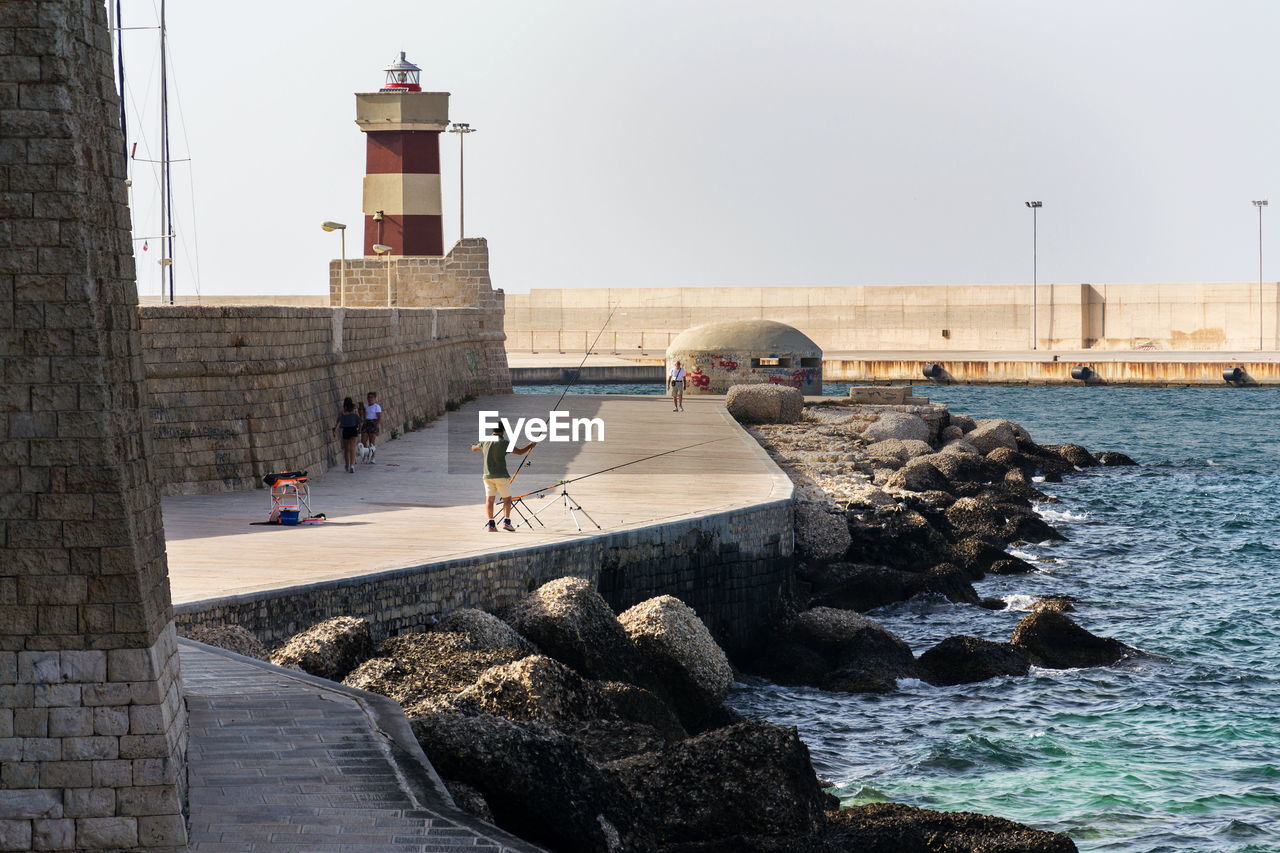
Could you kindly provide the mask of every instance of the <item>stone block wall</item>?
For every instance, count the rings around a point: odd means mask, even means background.
[[[491,285],[487,240],[483,238],[465,238],[458,241],[446,256],[405,256],[395,255],[351,258],[346,261],[344,295],[341,259],[331,261],[329,270],[330,304],[334,306],[357,307],[388,307],[388,293],[393,307],[470,307],[498,313],[496,321],[501,327],[505,296],[502,290],[494,290]]]
[[[788,498],[698,518],[656,524],[634,529],[368,575],[181,605],[175,609],[179,625],[240,624],[271,645],[324,619],[347,614],[372,621],[378,637],[426,629],[436,617],[463,606],[492,610],[509,605],[545,581],[569,575],[591,579],[618,613],[647,598],[671,593],[693,607],[722,645],[731,650],[748,648],[791,595],[793,546],[792,501]]]
[[[197,493],[260,487],[263,474],[285,470],[309,470],[314,476],[339,462],[339,448],[330,431],[344,396],[360,401],[370,389],[378,392],[389,431],[417,418],[431,419],[464,397],[511,390],[499,318],[495,326],[492,312],[473,308],[409,309],[346,309],[259,307],[145,307],[140,312],[157,477],[163,494]]]
[[[5,380],[0,400],[0,524],[6,549],[0,564],[0,850],[177,850],[186,846],[184,819],[186,722],[181,692],[159,504],[152,466],[123,159],[104,6],[95,0],[12,1],[0,12],[0,356]]]

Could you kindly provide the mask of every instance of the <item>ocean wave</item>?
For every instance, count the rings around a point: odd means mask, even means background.
[[[1086,512],[1074,512],[1064,509],[1055,509],[1046,504],[1034,504],[1033,508],[1042,519],[1049,522],[1065,523],[1086,521],[1090,518],[1090,514]]]

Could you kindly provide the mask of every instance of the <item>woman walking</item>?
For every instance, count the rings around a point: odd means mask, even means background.
[[[333,429],[336,434],[341,428],[341,437],[344,454],[345,468],[348,473],[354,473],[357,447],[362,419],[351,397],[346,397],[343,402],[342,411],[338,416]]]

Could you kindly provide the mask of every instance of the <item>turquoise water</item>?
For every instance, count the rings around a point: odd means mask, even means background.
[[[1280,392],[1271,390],[930,386],[928,396],[977,417],[1007,417],[1023,424],[1040,443],[1068,441],[1131,454],[1143,467],[1096,469],[1042,488],[1063,500],[1042,510],[1070,541],[1024,548],[1041,570],[1034,575],[990,578],[976,584],[981,594],[1008,598],[1060,592],[1083,600],[1073,618],[1096,633],[1114,637],[1163,657],[1114,668],[1035,672],[1029,677],[942,688],[906,681],[892,696],[848,695],[766,685],[741,686],[731,700],[742,712],[799,727],[818,768],[847,803],[887,799],[933,808],[991,813],[1070,834],[1082,851],[1273,853],[1280,850],[1280,533],[1276,520]],[[871,612],[920,652],[952,633],[1006,640],[1023,611],[993,612],[932,599],[918,600]]]

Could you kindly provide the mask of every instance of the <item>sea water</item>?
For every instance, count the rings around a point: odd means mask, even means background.
[[[886,799],[936,809],[989,813],[1071,835],[1082,851],[1275,853],[1280,850],[1280,532],[1276,508],[1280,482],[1280,391],[1268,389],[1166,389],[936,386],[920,392],[974,417],[1003,417],[1019,422],[1041,443],[1071,442],[1130,454],[1142,467],[1090,469],[1041,489],[1062,501],[1038,509],[1069,541],[1022,546],[1015,550],[1039,568],[1034,575],[991,577],[975,584],[981,595],[1005,598],[1010,607],[1000,613],[924,597],[869,613],[920,652],[954,633],[1006,641],[1036,594],[1066,594],[1081,599],[1072,618],[1096,634],[1113,637],[1158,656],[1115,667],[1060,671],[1033,669],[1031,676],[944,688],[906,680],[893,695],[842,694],[756,682],[736,686],[730,702],[744,714],[798,727],[819,772],[847,805]],[[625,393],[661,392],[661,386],[629,386]]]

